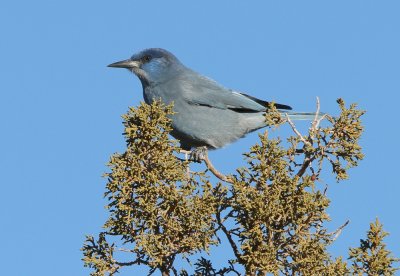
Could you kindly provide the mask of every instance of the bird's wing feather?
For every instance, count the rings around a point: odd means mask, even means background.
[[[265,106],[254,100],[252,98],[238,92],[224,88],[212,80],[204,77],[202,77],[195,82],[193,78],[189,81],[185,82],[184,94],[184,98],[189,104],[207,106],[220,109],[229,109],[240,112],[261,112],[266,110]]]
[[[230,109],[237,112],[264,112],[269,103],[269,102],[261,100],[243,93],[224,88],[214,81],[209,78],[197,76],[198,81],[194,81],[196,78],[191,78],[190,81],[185,82],[184,97],[189,104],[207,106],[220,109]],[[274,105],[279,109],[291,109],[290,106],[279,104]]]
[[[246,94],[244,93],[240,93],[243,95],[253,100],[262,105],[267,107],[270,103],[270,102],[262,100]],[[292,110],[292,107],[287,105],[275,103],[274,104],[277,109],[284,110]]]

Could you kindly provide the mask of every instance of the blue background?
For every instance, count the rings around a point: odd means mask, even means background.
[[[249,3],[234,1],[202,1],[198,3],[178,1],[4,1],[0,6],[1,51],[0,92],[1,144],[0,167],[1,176],[0,225],[2,275],[87,275],[90,271],[83,268],[80,249],[86,234],[98,234],[107,216],[103,196],[105,181],[101,176],[107,169],[105,165],[111,153],[124,150],[123,129],[120,116],[132,105],[136,106],[142,100],[141,83],[126,71],[107,68],[107,64],[123,59],[144,48],[161,47],[175,53],[182,62],[228,87],[243,91],[257,97],[291,105],[302,111],[315,111],[315,97],[320,96],[323,111],[337,115],[336,98],[343,97],[348,103],[355,102],[368,111],[364,118],[366,130],[361,142],[367,155],[359,167],[350,171],[350,180],[336,184],[332,175],[323,175],[324,184],[330,184],[328,193],[332,200],[330,229],[334,229],[348,219],[352,220],[330,251],[335,255],[347,255],[347,247],[359,245],[359,238],[364,238],[370,222],[378,217],[391,234],[386,240],[389,249],[400,257],[400,244],[398,163],[400,154],[398,143],[399,135],[398,107],[400,87],[400,5],[398,1],[256,1]],[[242,164],[241,154],[257,141],[257,134],[252,134],[232,145],[211,153],[212,160],[221,171],[229,173]],[[276,133],[284,138],[291,133],[286,127]],[[131,275],[131,269],[125,269],[120,275]],[[221,255],[227,254],[228,248],[220,248]]]

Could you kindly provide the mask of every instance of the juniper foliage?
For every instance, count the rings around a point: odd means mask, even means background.
[[[318,182],[324,168],[330,168],[336,180],[340,181],[348,178],[348,169],[355,167],[364,158],[359,142],[363,129],[360,118],[365,113],[354,104],[347,107],[342,99],[338,99],[341,114],[336,118],[325,115],[316,117],[306,135],[302,135],[291,121],[282,117],[271,104],[265,120],[274,128],[288,122],[295,133],[284,143],[278,138],[270,139],[267,132],[259,136],[259,142],[244,154],[247,165],[226,178],[228,182],[211,183],[209,172],[190,172],[187,161],[177,159],[180,149],[176,141],[170,140],[172,105],[167,106],[156,100],[152,105],[141,104],[138,108],[132,108],[123,116],[127,148],[124,153],[116,153],[110,158],[105,196],[108,202],[107,207],[109,217],[97,239],[88,235],[82,249],[84,265],[93,269],[90,275],[114,275],[123,267],[138,265],[147,265],[150,274],[158,271],[163,275],[240,275],[243,270],[248,275],[394,275],[396,269],[394,265],[397,261],[386,248],[382,239],[387,235],[378,221],[372,223],[366,240],[361,240],[361,247],[350,249],[349,261],[331,256],[327,249],[336,239],[347,223],[330,232],[324,223],[330,220],[327,210],[330,203],[326,188]],[[219,246],[222,238],[227,240],[235,258],[228,261],[227,267],[215,268],[210,260],[206,259],[211,246]],[[175,262],[176,258],[186,259],[196,253],[202,255],[195,264],[193,274],[184,270],[178,271]],[[322,119],[327,122],[322,126]]]

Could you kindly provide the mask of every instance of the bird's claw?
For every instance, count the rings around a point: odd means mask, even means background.
[[[205,147],[197,147],[199,148],[195,148],[190,152],[189,156],[189,160],[199,163],[206,158],[207,154],[207,148]]]

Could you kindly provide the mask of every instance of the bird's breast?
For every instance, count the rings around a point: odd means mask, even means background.
[[[175,94],[169,89],[167,89],[159,85],[156,85],[152,86],[147,86],[147,87],[143,89],[143,97],[146,103],[150,104],[155,100],[160,100],[164,103],[168,105],[172,102],[175,102],[178,98],[179,100],[179,95]]]

